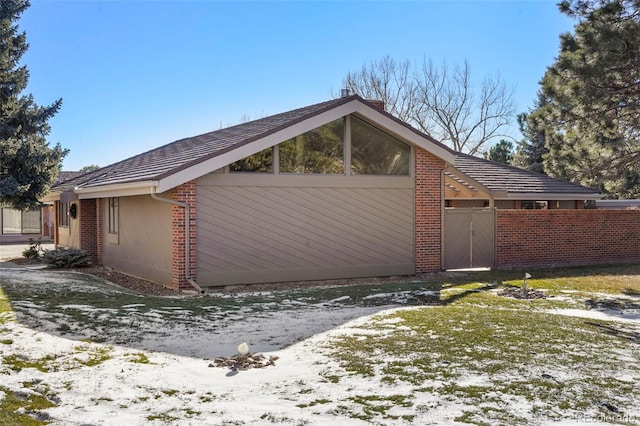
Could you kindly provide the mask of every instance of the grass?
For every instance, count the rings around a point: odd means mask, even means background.
[[[126,354],[132,358],[129,361],[132,363],[143,364],[151,364],[151,363],[147,355],[141,352],[136,353]]]
[[[55,406],[57,405],[48,398],[53,395],[44,395],[32,392],[16,392],[6,387],[0,386],[0,424],[5,425],[38,426],[47,424],[46,419],[49,417],[41,412]]]
[[[471,424],[527,424],[531,420],[518,414],[522,407],[532,407],[530,414],[554,421],[566,419],[568,414],[591,413],[595,416],[618,414],[635,408],[640,398],[640,365],[630,361],[630,354],[637,354],[640,332],[620,323],[550,314],[549,310],[559,308],[591,308],[602,294],[638,297],[640,288],[640,268],[636,266],[619,266],[610,268],[567,269],[563,275],[556,271],[538,271],[532,275],[541,277],[528,282],[530,287],[547,289],[551,295],[572,295],[561,299],[519,300],[497,296],[494,290],[502,285],[522,285],[518,280],[502,281],[501,285],[491,285],[473,279],[474,275],[441,283],[441,305],[401,311],[377,317],[356,331],[331,342],[331,353],[346,374],[366,378],[380,377],[387,386],[410,386],[405,401],[419,393],[434,395],[439,399],[475,408],[463,411],[453,420]],[[367,421],[390,419],[387,405],[376,394],[357,394],[349,399],[357,404],[342,407],[343,414]],[[489,275],[497,282],[510,273],[496,272]],[[632,300],[623,307],[637,309],[638,300]],[[512,409],[507,401],[520,401],[520,409]],[[324,371],[323,376],[340,375],[338,371]]]
[[[25,324],[38,330],[40,316],[30,315],[31,309],[49,313],[45,319],[60,324],[57,333],[93,342],[104,342],[114,330],[142,323],[147,313],[162,314],[185,326],[207,319],[213,324],[226,315],[252,315],[274,310],[299,309],[298,304],[280,303],[286,300],[315,304],[331,302],[335,306],[397,305],[415,307],[378,316],[352,333],[330,341],[325,349],[339,365],[325,365],[316,380],[344,390],[348,396],[338,402],[332,395],[317,394],[310,376],[289,396],[298,409],[344,416],[376,424],[411,422],[438,410],[439,405],[457,407],[447,420],[470,424],[526,424],[533,421],[558,422],[587,413],[591,416],[622,416],[618,424],[633,424],[622,417],[640,400],[640,367],[637,362],[640,329],[629,324],[550,314],[555,309],[640,309],[640,264],[532,270],[528,286],[544,290],[553,297],[539,300],[518,300],[495,295],[502,286],[521,286],[524,271],[500,271],[439,276],[420,281],[374,285],[296,290],[231,297],[157,298],[125,293],[97,285],[95,292],[86,292],[86,287],[63,284],[32,286],[0,281],[0,330],[8,329],[15,320],[14,307]],[[10,375],[30,367],[42,373],[94,367],[112,359],[112,347],[93,343],[80,343],[67,353],[43,355],[39,357],[11,353],[16,336],[0,339],[0,364]],[[46,416],[37,414],[57,404],[48,390],[25,381],[21,391],[0,386],[0,424],[46,424]],[[171,423],[201,413],[190,408],[148,414],[147,420]],[[178,390],[149,388],[149,396],[140,396],[136,402],[182,397]],[[130,363],[151,364],[145,352],[125,352],[123,356]],[[263,419],[274,423],[295,421],[275,413],[265,413]],[[217,400],[216,394],[206,394],[194,397],[203,404]],[[133,342],[110,338],[109,343],[129,344]],[[389,297],[368,297],[383,292]],[[434,296],[425,296],[425,290],[436,292]]]

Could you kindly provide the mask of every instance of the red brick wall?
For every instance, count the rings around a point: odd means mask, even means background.
[[[445,167],[445,162],[420,148],[416,148],[415,159],[415,250],[416,274],[438,271],[442,269],[441,254],[442,248],[441,239],[443,195],[442,184],[442,172]]]
[[[640,261],[640,211],[626,210],[497,210],[497,267],[506,269],[531,266],[552,266],[636,262]]]
[[[96,212],[96,199],[77,200],[79,206],[78,211],[79,234],[79,244],[81,249],[86,251],[91,262],[94,263],[98,263],[98,246],[97,241],[98,224]]]
[[[102,230],[103,232],[102,213],[102,204],[101,199],[96,199],[96,212],[95,210],[96,218],[96,264],[102,264],[103,239]]]
[[[172,207],[172,253],[173,259],[172,263],[173,275],[172,283],[174,288],[183,289],[193,289],[187,281],[185,273],[185,208],[174,205]],[[190,276],[195,280],[196,274],[196,185],[194,180],[181,185],[174,189],[172,196],[173,200],[186,203],[190,206],[190,220],[189,224],[190,228]]]

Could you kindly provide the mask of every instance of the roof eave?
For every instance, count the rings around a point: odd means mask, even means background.
[[[92,187],[76,187],[73,191],[78,197],[78,199],[85,199],[102,198],[139,195],[150,195],[152,187],[158,187],[158,182],[154,180],[145,180],[147,181],[142,181],[127,183],[121,183],[104,185]]]
[[[604,196],[599,193],[550,193],[545,192],[541,193],[539,192],[511,192],[507,191],[505,197],[496,197],[497,200],[501,199],[510,200],[527,200],[531,201],[552,200],[598,200]]]

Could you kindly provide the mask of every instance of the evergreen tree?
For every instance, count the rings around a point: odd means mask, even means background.
[[[506,164],[511,164],[513,160],[513,142],[502,139],[496,144],[491,147],[489,151],[484,154],[485,159],[486,159]]]
[[[546,174],[544,170],[544,156],[548,151],[545,146],[546,141],[544,129],[537,125],[532,115],[526,113],[522,113],[517,116],[520,131],[524,138],[519,142],[512,164],[515,166],[542,174]],[[541,92],[539,92],[535,107],[535,109],[539,109],[548,103]]]
[[[50,131],[48,121],[60,109],[61,99],[49,106],[38,106],[31,95],[20,94],[26,89],[29,75],[26,66],[20,64],[20,60],[28,48],[25,32],[19,32],[16,22],[21,15],[30,5],[28,0],[1,0],[0,5],[0,203],[21,209],[39,206],[38,199],[46,194],[59,171],[61,160],[68,153],[57,144],[54,148],[49,147],[46,138]]]
[[[556,61],[547,71],[542,81],[542,93],[548,103],[531,113],[528,118],[529,125],[544,133],[548,153],[544,160],[545,170],[551,175],[589,186],[614,196],[633,197],[640,195],[640,0],[576,0],[559,3],[560,11],[578,20],[573,34],[562,34],[560,53]]]

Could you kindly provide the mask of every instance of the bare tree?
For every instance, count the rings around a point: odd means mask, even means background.
[[[398,63],[388,55],[377,61],[363,66],[360,71],[354,72],[349,71],[343,82],[344,87],[366,99],[383,100],[388,111],[395,116],[404,121],[409,122],[413,121],[414,113],[418,106],[418,96],[419,92],[418,81],[415,79],[411,63],[407,60]]]
[[[450,145],[454,150],[471,154],[477,154],[485,144],[500,137],[510,137],[504,132],[515,116],[515,104],[513,100],[513,88],[509,88],[499,75],[487,75],[476,90],[473,83],[469,64],[465,61],[463,65],[450,67],[444,62],[439,66],[434,65],[432,61],[424,59],[420,67],[413,66],[410,61],[397,62],[387,55],[381,59],[364,66],[357,72],[348,72],[343,82],[345,87],[367,99],[378,99],[384,101],[388,111],[397,117],[413,125],[444,143]]]

